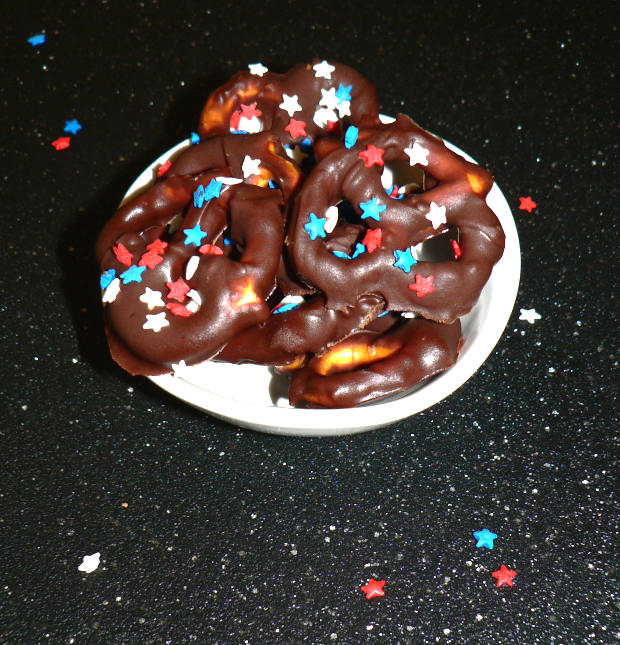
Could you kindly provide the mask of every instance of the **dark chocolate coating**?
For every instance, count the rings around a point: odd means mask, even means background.
[[[313,359],[304,367],[293,373],[289,391],[290,404],[294,406],[307,405],[334,408],[352,407],[405,391],[424,380],[454,365],[462,343],[460,320],[445,325],[418,318],[406,320],[394,329],[382,334],[365,331],[354,334],[341,343],[330,348],[329,352],[336,352],[343,347],[350,348],[358,344],[372,348],[383,346],[394,352],[386,357],[349,371],[345,367],[322,374],[317,371],[318,358]]]
[[[329,308],[346,309],[362,295],[372,293],[381,295],[390,311],[412,311],[424,317],[441,322],[452,322],[472,309],[495,264],[504,252],[504,234],[497,218],[484,201],[493,183],[492,175],[449,150],[442,141],[426,132],[406,116],[400,114],[394,123],[360,132],[358,143],[350,151],[341,146],[322,158],[306,179],[296,199],[287,239],[288,250],[300,276],[307,284],[323,292]],[[385,208],[378,221],[370,217],[363,220],[368,229],[382,228],[382,244],[371,253],[363,253],[354,259],[337,258],[330,250],[330,234],[312,240],[305,227],[312,212],[318,218],[324,218],[327,208],[347,199],[361,215],[359,204],[373,200]],[[431,179],[427,191],[407,194],[401,199],[390,198],[381,184],[381,169],[376,165],[369,167],[359,155],[371,145],[384,150],[384,162],[408,160],[405,150],[415,143],[429,150],[428,163],[424,169]],[[407,272],[395,267],[395,254],[445,231],[452,227],[459,227],[461,258],[438,262],[418,262]],[[446,208],[446,223],[434,228],[427,217],[431,202]],[[415,284],[416,276],[432,280],[433,291],[420,296],[408,286]]]
[[[378,106],[375,88],[359,73],[346,65],[330,62],[335,68],[329,79],[316,76],[313,65],[319,63],[319,58],[308,64],[300,64],[283,74],[267,72],[261,77],[246,71],[238,72],[226,83],[211,94],[203,109],[198,130],[201,138],[230,132],[230,117],[243,105],[256,104],[261,113],[262,129],[276,134],[286,146],[300,142],[306,137],[300,136],[294,137],[286,130],[291,118],[305,123],[306,136],[312,142],[317,138],[326,134],[328,128],[317,125],[313,119],[322,97],[321,90],[338,89],[340,85],[351,88],[350,115],[340,119],[343,126],[350,124],[378,124]],[[290,116],[289,112],[279,107],[283,100],[283,94],[297,95],[301,110]]]
[[[160,263],[143,270],[139,281],[122,284],[115,299],[105,307],[107,333],[113,357],[130,373],[147,375],[170,372],[172,364],[184,360],[191,364],[210,358],[236,333],[269,317],[270,309],[265,301],[274,289],[284,236],[283,197],[280,190],[244,183],[222,186],[220,194],[197,208],[193,203],[194,191],[200,186],[207,187],[214,177],[238,176],[245,153],[261,160],[261,184],[272,178],[289,193],[300,175],[297,167],[277,153],[282,150],[273,135],[265,133],[257,135],[226,135],[191,148],[174,163],[166,177],[120,208],[104,228],[97,242],[95,252],[102,271],[113,269],[117,277],[129,268],[113,252],[121,243],[131,256],[130,263],[139,266],[154,239],[166,240],[168,246],[160,254]],[[211,245],[211,252],[202,252],[197,244],[189,243],[183,231],[197,226],[206,234],[201,243]],[[181,277],[194,296],[169,297],[167,282],[174,283]],[[139,299],[148,288],[160,292],[163,304],[150,309]],[[168,325],[156,331],[144,327],[146,316],[164,313]],[[231,252],[222,242],[225,229],[238,251]],[[175,233],[169,233],[168,228],[178,217],[180,212],[183,220]],[[188,274],[189,260],[196,265]],[[252,175],[244,181],[252,181],[258,175]]]
[[[347,313],[325,308],[325,299],[318,294],[298,307],[278,314],[274,313],[264,322],[244,330],[231,339],[218,355],[216,359],[236,363],[250,362],[268,365],[287,365],[302,355],[309,353],[322,353],[331,345],[342,340],[356,330],[363,328],[383,310],[384,306],[382,299],[375,296],[364,296]]]

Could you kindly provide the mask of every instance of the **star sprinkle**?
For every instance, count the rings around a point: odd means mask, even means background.
[[[119,277],[123,280],[123,284],[128,284],[132,282],[142,282],[142,273],[146,270],[145,266],[140,267],[136,265],[131,265],[125,272],[121,273]]]
[[[172,165],[172,163],[170,159],[167,160],[167,161],[160,165],[157,171],[157,177],[160,178],[164,176]]]
[[[302,108],[298,101],[298,94],[292,95],[282,94],[283,102],[278,106],[289,114],[289,117],[291,117],[297,112],[302,110]]]
[[[60,137],[56,139],[50,144],[58,151],[60,151],[70,147],[71,137]]]
[[[519,320],[526,321],[530,323],[530,324],[534,324],[536,320],[540,320],[542,316],[534,309],[520,309],[520,313]]]
[[[357,258],[362,253],[366,252],[366,248],[363,243],[358,242],[355,247],[354,252],[350,255],[342,251],[334,250],[333,254],[337,257],[350,260]]]
[[[187,307],[181,304],[177,303],[167,303],[166,308],[174,315],[180,317],[189,317],[193,314]]]
[[[153,290],[148,287],[147,286],[145,292],[138,299],[145,304],[149,310],[153,310],[154,308],[166,306],[162,298],[162,295],[160,291]]]
[[[311,239],[314,240],[318,237],[326,238],[326,234],[324,228],[326,218],[318,218],[314,213],[310,213],[308,223],[304,224],[304,228],[308,233]]]
[[[249,64],[248,67],[251,74],[262,77],[269,69],[260,63],[255,63],[253,64]]]
[[[324,232],[330,233],[334,230],[339,218],[339,212],[337,206],[331,206],[326,209],[325,213],[325,217]]]
[[[260,159],[252,159],[249,155],[245,155],[241,168],[245,179],[252,175],[260,175],[259,164],[260,166]]]
[[[306,122],[297,120],[291,118],[288,125],[284,128],[290,134],[292,138],[297,138],[303,136],[308,136],[305,130]]]
[[[159,332],[163,327],[169,326],[169,322],[166,318],[166,312],[161,312],[157,314],[146,314],[146,321],[143,325],[143,329],[147,330],[151,330],[155,332]]]
[[[359,205],[363,212],[361,215],[361,219],[371,218],[378,222],[380,219],[380,213],[386,210],[387,207],[378,203],[376,198],[373,198],[367,202],[361,202]]]
[[[200,226],[197,223],[193,228],[189,229],[184,229],[183,232],[186,236],[184,243],[186,245],[194,244],[199,247],[203,238],[207,236],[207,233],[201,230]]]
[[[351,100],[351,94],[352,86],[344,86],[340,83],[339,86],[335,93],[335,95],[339,102],[345,102],[343,101],[350,102]]]
[[[167,296],[168,299],[174,299],[183,302],[190,288],[181,277],[173,282],[166,282],[169,292]]]
[[[405,148],[404,151],[409,157],[410,161],[410,167],[418,164],[426,166],[428,165],[428,160],[429,150],[423,147],[415,141],[413,146],[409,148]]]
[[[368,229],[363,239],[362,238],[362,243],[365,247],[369,253],[373,253],[381,244],[382,240],[382,228],[377,228],[375,229]]]
[[[112,247],[112,250],[118,262],[127,266],[131,266],[133,262],[133,256],[123,244],[120,243]]]
[[[346,148],[349,149],[353,147],[357,141],[359,132],[355,126],[349,126],[345,133],[344,143]]]
[[[519,197],[520,202],[519,209],[524,210],[530,213],[537,207],[537,205],[530,196],[525,197]]]
[[[102,302],[107,303],[115,302],[114,301],[120,291],[120,282],[119,278],[114,278],[107,287],[104,292],[102,298]]]
[[[320,78],[331,79],[331,73],[335,70],[335,66],[331,65],[325,60],[314,65],[313,68],[315,72],[315,77]]]
[[[172,366],[173,372],[173,376],[177,378],[183,378],[184,375],[187,374],[188,369],[189,369],[185,361],[186,360],[182,360],[178,363],[172,363],[171,368]]]
[[[396,260],[393,265],[395,267],[400,269],[406,273],[409,273],[413,265],[417,264],[417,262],[413,256],[410,247],[409,247],[403,251],[399,250],[394,250],[394,256]]]
[[[115,269],[108,269],[101,274],[100,279],[100,284],[101,288],[105,290],[116,276],[116,272]]]
[[[189,139],[191,145],[195,145],[199,143],[200,143],[200,137],[197,132],[192,132]]]
[[[506,585],[513,588],[513,578],[517,575],[517,571],[508,569],[503,563],[499,570],[491,573],[491,575],[496,579],[497,583],[497,587],[502,587],[500,586]]]
[[[338,119],[338,114],[333,110],[328,109],[324,107],[319,107],[315,112],[313,118],[314,123],[321,128],[328,128],[330,123],[336,122]]]
[[[82,563],[78,566],[78,570],[85,573],[89,574],[96,570],[99,566],[100,562],[100,553],[96,552],[95,554],[83,556]]]
[[[383,166],[384,162],[383,158],[384,150],[380,148],[378,148],[371,144],[369,144],[365,151],[358,153],[358,156],[364,160],[367,168],[369,168],[374,165]]]
[[[493,542],[498,536],[492,532],[485,528],[481,530],[473,532],[473,535],[477,541],[476,543],[476,547],[479,548],[485,547],[492,550],[494,546]]]
[[[147,250],[151,251],[155,253],[162,254],[167,247],[168,243],[161,240],[158,238],[146,246]]]
[[[257,103],[255,102],[250,104],[241,104],[240,107],[241,111],[240,118],[244,118],[250,120],[254,118],[257,118],[261,116],[261,111],[257,109]]]
[[[426,295],[432,293],[435,289],[433,284],[434,280],[434,276],[432,275],[425,277],[419,274],[416,274],[415,279],[415,283],[409,284],[408,287],[410,290],[415,291],[418,297],[422,298]]]
[[[45,41],[46,37],[44,33],[40,33],[34,35],[27,39],[27,42],[31,44],[34,47],[38,46],[45,43]]]
[[[74,135],[83,128],[76,118],[71,120],[65,121],[64,131]]]
[[[361,590],[365,595],[368,600],[372,599],[376,597],[382,597],[385,595],[384,588],[386,581],[384,580],[378,581],[373,578],[371,578],[366,585],[360,587]]]
[[[425,216],[432,224],[433,228],[436,229],[442,225],[447,223],[446,216],[446,206],[438,206],[435,202],[431,202],[430,206],[430,210]]]
[[[140,267],[144,266],[152,270],[163,261],[162,256],[152,251],[148,251],[142,255],[138,263]]]
[[[324,106],[330,110],[335,110],[339,104],[339,100],[336,96],[336,88],[333,87],[328,90],[321,88],[322,97],[319,102],[319,105]]]
[[[219,247],[215,245],[209,244],[205,244],[199,247],[199,253],[206,255],[223,255],[223,250]]]

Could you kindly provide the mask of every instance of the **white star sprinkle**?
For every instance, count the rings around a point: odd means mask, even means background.
[[[315,71],[315,77],[320,78],[331,79],[331,72],[335,71],[335,67],[331,65],[325,60],[314,65],[313,68]]]
[[[342,101],[338,104],[337,109],[340,118],[343,118],[345,116],[351,116],[350,107],[350,101]]]
[[[162,307],[166,305],[162,299],[162,295],[160,291],[153,290],[148,287],[147,286],[145,291],[139,298],[140,301],[146,304],[149,310],[152,310],[157,307]]]
[[[114,278],[103,293],[102,300],[105,303],[109,303],[113,302],[116,298],[120,290],[120,282],[119,278]]]
[[[520,309],[520,313],[519,320],[527,321],[531,324],[534,324],[535,321],[541,319],[541,315],[534,309]]]
[[[438,206],[435,202],[431,202],[430,206],[430,210],[425,216],[432,224],[434,229],[438,229],[441,224],[447,224],[446,215],[446,206]]]
[[[416,164],[427,166],[428,165],[428,161],[427,157],[429,153],[429,150],[423,147],[416,142],[414,142],[413,147],[404,149],[404,152],[409,156],[410,160],[410,165],[413,166]]]
[[[257,133],[262,131],[263,126],[263,122],[257,117],[253,117],[250,119],[244,117],[239,118],[238,131],[244,131],[250,133]]]
[[[260,166],[260,159],[252,159],[248,154],[244,158],[242,165],[242,171],[245,179],[252,175],[260,175],[259,164]]]
[[[243,182],[243,179],[239,178],[231,177],[220,176],[222,177],[216,177],[216,181],[226,185],[233,185],[238,184]]]
[[[283,100],[279,107],[287,112],[291,118],[297,112],[302,110],[302,108],[298,101],[298,95],[291,95],[283,94]]]
[[[268,68],[266,67],[260,63],[255,63],[253,64],[249,64],[248,67],[251,74],[261,77],[268,71]]]
[[[146,315],[146,321],[143,326],[143,329],[150,329],[155,332],[159,332],[162,328],[168,326],[169,322],[166,318],[166,312],[162,312],[153,315],[149,314]]]
[[[319,107],[316,111],[314,115],[313,120],[315,124],[322,128],[326,128],[328,121],[334,122],[338,121],[338,116],[336,112],[323,107]]]
[[[334,110],[338,107],[339,100],[336,96],[336,88],[333,87],[328,90],[321,88],[322,97],[319,102],[319,105],[324,106],[330,110]]]
[[[182,378],[187,373],[190,368],[186,364],[185,360],[182,360],[178,363],[172,363],[173,376],[177,378]]]
[[[193,276],[198,268],[199,262],[199,258],[197,255],[193,255],[188,261],[186,266],[185,275],[186,280],[190,280]]]
[[[100,553],[96,552],[95,554],[83,556],[83,562],[78,566],[78,570],[86,573],[90,573],[94,571],[99,567],[100,561]]]
[[[339,214],[337,206],[330,206],[325,212],[325,220],[324,229],[326,233],[331,233],[334,229],[338,221]]]

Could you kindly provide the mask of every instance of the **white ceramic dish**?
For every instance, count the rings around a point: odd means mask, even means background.
[[[184,370],[182,374],[151,377],[152,382],[176,397],[233,425],[275,434],[305,436],[335,435],[348,434],[382,427],[418,413],[450,395],[473,375],[489,355],[502,335],[515,303],[520,277],[520,251],[517,231],[509,205],[496,183],[487,197],[487,203],[501,221],[506,237],[505,250],[473,311],[461,320],[465,341],[456,365],[434,378],[396,397],[350,409],[294,409],[288,405],[286,380],[267,367],[252,365],[236,365],[208,361]],[[169,150],[151,164],[135,181],[127,192],[124,201],[154,181],[156,169],[163,163],[189,146],[187,139]],[[472,162],[467,154],[447,142],[448,147]]]

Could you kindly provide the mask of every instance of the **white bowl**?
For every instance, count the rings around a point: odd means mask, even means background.
[[[168,375],[149,377],[155,384],[176,397],[210,414],[234,425],[270,433],[301,436],[341,435],[359,432],[385,426],[420,412],[447,397],[469,379],[483,363],[500,339],[514,306],[520,278],[520,251],[517,231],[509,205],[498,186],[494,184],[487,197],[487,202],[500,221],[506,236],[505,250],[473,310],[461,320],[465,340],[458,361],[452,368],[398,396],[355,408],[339,409],[295,409],[288,405],[286,378],[276,374],[268,367],[253,365],[238,365],[209,361],[187,368],[178,376]],[[189,141],[185,140],[160,156],[136,179],[125,196],[123,203],[153,182],[157,167],[189,146]],[[446,141],[447,146],[470,161],[475,160]]]

